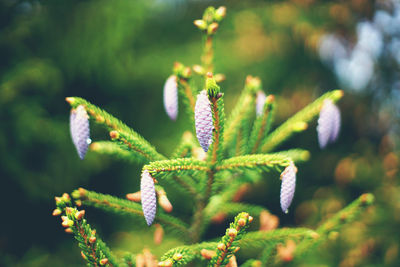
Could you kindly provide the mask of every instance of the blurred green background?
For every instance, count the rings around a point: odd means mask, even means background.
[[[140,167],[89,152],[84,162],[79,160],[69,136],[69,105],[63,100],[67,96],[80,96],[103,108],[131,126],[165,154],[169,155],[178,143],[184,130],[192,129],[182,111],[176,123],[170,121],[163,110],[162,89],[165,79],[171,74],[174,60],[189,65],[200,64],[202,36],[193,24],[207,6],[227,5],[227,16],[217,34],[215,48],[215,71],[226,74],[227,80],[220,84],[226,96],[226,113],[230,112],[244,84],[245,77],[249,74],[261,77],[265,93],[276,94],[278,104],[276,126],[324,92],[341,87],[345,90],[345,97],[339,104],[342,114],[342,130],[338,142],[322,151],[318,147],[314,122],[304,133],[295,136],[280,148],[300,147],[311,151],[312,156],[309,162],[300,166],[295,198],[289,216],[279,211],[279,183],[273,183],[261,192],[254,190],[244,197],[246,201],[263,205],[280,218],[281,226],[304,226],[313,227],[365,192],[374,192],[378,203],[362,220],[347,227],[317,254],[304,260],[304,265],[333,266],[399,266],[400,216],[399,160],[400,40],[400,10],[398,1],[376,1],[362,0],[340,1],[299,0],[285,1],[160,1],[91,0],[87,1],[38,1],[0,0],[0,195],[2,208],[0,234],[0,266],[84,266],[79,251],[72,237],[64,233],[59,218],[51,216],[55,196],[79,187],[122,197],[138,190]],[[151,246],[152,233],[137,235],[131,231],[129,220],[90,209],[86,217],[112,248],[142,249],[144,244]],[[106,133],[95,127],[92,132],[93,140],[107,139]],[[170,196],[172,203],[179,201],[179,196]],[[170,244],[164,244],[158,251],[164,252]],[[218,232],[225,228],[216,226]]]

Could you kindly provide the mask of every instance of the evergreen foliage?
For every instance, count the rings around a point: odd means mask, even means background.
[[[201,148],[191,132],[184,133],[182,140],[169,158],[161,154],[144,138],[128,126],[98,107],[79,97],[68,97],[67,101],[73,109],[83,106],[91,120],[105,127],[111,137],[111,141],[96,141],[90,147],[92,151],[116,157],[140,164],[145,164],[141,171],[151,175],[155,183],[166,184],[171,182],[191,195],[195,204],[190,220],[186,217],[179,218],[168,214],[161,209],[157,209],[155,221],[170,232],[180,235],[185,245],[168,250],[158,262],[158,266],[182,266],[194,261],[202,265],[217,266],[233,265],[236,260],[235,254],[240,250],[250,250],[255,252],[256,258],[247,259],[243,266],[254,266],[258,264],[275,263],[291,258],[306,252],[323,241],[333,231],[338,231],[341,225],[355,219],[365,208],[373,202],[373,195],[365,194],[315,230],[304,228],[290,228],[272,229],[268,231],[255,231],[248,227],[254,218],[259,219],[261,213],[267,209],[263,207],[239,202],[244,187],[256,184],[262,179],[260,172],[267,171],[277,178],[286,167],[293,163],[299,164],[310,159],[310,154],[307,150],[295,149],[271,153],[277,147],[297,132],[305,130],[310,122],[318,116],[325,100],[329,99],[333,103],[339,100],[344,94],[340,89],[325,94],[307,106],[271,132],[276,103],[272,94],[266,97],[262,114],[257,117],[255,107],[257,94],[262,88],[260,78],[248,76],[242,93],[229,118],[225,121],[224,94],[217,82],[217,75],[213,75],[213,40],[226,11],[224,7],[217,8],[210,7],[205,10],[202,20],[195,20],[195,25],[203,32],[205,40],[201,66],[187,67],[180,63],[175,63],[173,73],[177,78],[179,96],[185,104],[187,113],[193,121],[197,93],[203,89],[209,101],[212,117],[212,142],[206,154]],[[125,265],[133,266],[140,260],[139,254],[127,254],[119,259],[115,257],[83,218],[82,212],[73,206],[91,206],[115,214],[129,216],[145,228],[142,207],[139,203],[79,188],[71,193],[74,205],[67,194],[60,198],[56,198],[57,207],[53,214],[63,216],[63,223],[75,236],[82,251],[82,257],[92,266],[106,265],[113,266]],[[204,238],[207,227],[219,212],[223,212],[225,216],[237,215],[218,243]],[[154,189],[159,195],[159,203],[162,207],[161,196],[165,197],[167,192],[157,184]],[[283,245],[297,248],[287,257],[282,257]],[[199,87],[192,80],[192,75],[199,75],[203,82]],[[136,174],[138,182],[140,174]]]

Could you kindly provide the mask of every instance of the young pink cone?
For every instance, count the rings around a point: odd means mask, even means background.
[[[88,149],[89,144],[91,143],[90,134],[89,121],[89,117],[83,105],[79,105],[76,109],[71,109],[70,120],[70,130],[73,142],[77,150],[79,157],[83,160],[85,156]]]
[[[167,115],[173,120],[176,120],[178,112],[178,91],[177,78],[175,75],[171,75],[166,81],[164,85],[163,91],[163,95],[164,105]]]
[[[282,182],[281,184],[280,201],[281,208],[284,213],[288,213],[288,209],[293,199],[295,190],[296,178],[297,169],[292,161],[285,169],[281,174],[281,178]]]
[[[212,142],[213,126],[213,122],[210,102],[207,95],[207,91],[203,89],[197,97],[195,108],[195,122],[196,132],[197,138],[201,146],[205,152],[207,152]]]
[[[148,226],[150,226],[152,223],[155,217],[156,213],[156,193],[153,179],[149,172],[146,169],[142,172],[140,188],[141,196],[141,201],[143,213]]]
[[[340,112],[338,108],[330,99],[326,99],[323,103],[319,116],[317,129],[320,148],[325,148],[328,143],[332,143],[337,139],[340,129],[340,125],[341,119]]]
[[[261,90],[257,92],[256,103],[256,115],[258,116],[262,115],[266,99],[266,97],[265,93]]]

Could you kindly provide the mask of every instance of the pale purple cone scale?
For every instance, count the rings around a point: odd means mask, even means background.
[[[212,142],[213,128],[213,124],[211,107],[210,102],[208,98],[206,90],[202,90],[197,97],[195,108],[195,122],[196,132],[197,138],[201,146],[205,152],[207,152]]]
[[[164,107],[169,118],[173,120],[176,120],[178,113],[178,91],[177,78],[175,75],[171,75],[166,81],[164,85],[163,92]]]
[[[340,131],[341,121],[341,116],[339,108],[335,105],[333,103],[332,110],[332,130],[329,142],[332,143],[336,141],[338,137]]]
[[[293,162],[291,162],[285,169],[281,174],[282,184],[281,182],[280,202],[281,208],[284,213],[288,213],[288,209],[293,199],[295,191],[296,179],[297,168],[295,166]]]
[[[89,144],[91,143],[90,134],[89,121],[89,117],[83,105],[79,105],[76,109],[71,109],[70,120],[70,131],[73,142],[77,150],[79,157],[83,160],[85,156],[88,149]]]
[[[266,96],[264,92],[260,90],[260,91],[257,92],[256,103],[256,115],[258,116],[262,115],[266,99]]]
[[[319,115],[317,130],[320,148],[324,148],[328,143],[332,143],[337,139],[340,129],[340,125],[341,121],[340,112],[338,108],[330,99],[325,99]]]
[[[147,225],[149,226],[153,223],[156,213],[156,204],[157,202],[156,197],[156,193],[153,179],[149,172],[146,169],[142,172],[140,188],[141,196],[141,200],[142,208]]]

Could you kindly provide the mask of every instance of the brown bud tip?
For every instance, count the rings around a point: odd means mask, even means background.
[[[194,23],[194,25],[200,29],[201,30],[205,30],[207,26],[206,22],[203,20],[195,20]]]
[[[94,235],[92,236],[96,235],[96,230],[92,230],[91,235]]]
[[[224,243],[220,243],[217,245],[217,249],[222,251],[223,250],[227,249],[226,248],[225,244]]]
[[[159,204],[163,209],[165,211],[169,213],[170,212],[173,210],[173,207],[169,200],[165,194],[161,194],[163,195],[160,195],[158,200]]]
[[[266,103],[273,103],[275,100],[275,96],[273,95],[268,95],[266,98]]]
[[[103,265],[107,264],[109,261],[107,258],[102,259],[100,260],[100,264]]]
[[[174,261],[178,261],[182,259],[183,256],[181,255],[183,254],[177,253],[173,255],[173,259]]]
[[[213,78],[213,73],[211,72],[207,72],[206,76],[207,74],[207,78]]]
[[[156,227],[154,234],[154,243],[158,245],[162,243],[163,238],[164,234],[164,231],[161,225],[159,224],[155,224],[155,229]]]
[[[66,216],[61,216],[62,221],[68,220],[68,217]]]
[[[83,251],[81,251],[81,254],[82,258],[86,260],[87,257],[85,255]]]
[[[191,73],[191,71],[190,67],[185,67],[182,72],[182,76],[186,78],[190,77]]]
[[[209,34],[213,34],[218,30],[219,24],[215,22],[211,23],[208,27],[207,32]]]
[[[91,244],[95,243],[97,239],[96,238],[95,236],[91,236],[89,239],[89,241]]]
[[[211,220],[212,222],[218,224],[222,223],[226,218],[227,215],[225,213],[221,212],[220,212],[216,214],[211,218]]]
[[[80,200],[76,200],[75,202],[76,206],[81,207],[82,205],[82,201]]]
[[[164,265],[162,266],[168,267],[172,267],[173,265],[173,261],[170,259],[168,259],[164,261]]]
[[[67,228],[72,226],[74,225],[74,221],[67,219],[65,220],[63,220],[62,225],[62,226]]]
[[[310,236],[314,239],[316,239],[320,237],[320,235],[316,232],[312,232]]]
[[[253,217],[251,216],[249,216],[248,221],[250,224],[253,220]]]
[[[236,237],[237,235],[237,230],[233,228],[229,228],[231,229],[228,229],[228,235],[231,237]]]
[[[245,226],[246,224],[246,220],[242,218],[241,217],[238,221],[238,225],[241,227]]]
[[[73,234],[73,230],[70,228],[66,228],[64,231],[67,233],[71,234],[72,232]]]
[[[75,212],[75,217],[77,220],[81,220],[84,216],[85,214],[85,210],[82,210],[80,211],[76,213]]]
[[[56,204],[59,204],[63,202],[62,198],[60,197],[55,197],[55,200]]]
[[[75,98],[71,97],[67,97],[65,98],[66,102],[68,102],[69,104],[73,104],[75,100]]]
[[[117,131],[110,131],[110,134],[109,132],[111,139],[116,139],[120,136],[119,135]]]
[[[57,216],[61,215],[62,211],[61,210],[57,208],[58,209],[53,210],[52,214],[53,216]]]
[[[374,201],[374,196],[371,194],[367,193],[362,195],[361,194],[360,200],[362,204],[367,205],[371,205]]]
[[[216,255],[216,252],[212,250],[202,249],[201,252],[202,257],[207,260],[209,260]]]
[[[74,209],[70,207],[66,207],[65,210],[67,215],[69,215],[73,213],[74,211]]]
[[[220,6],[215,12],[215,16],[217,20],[220,20],[226,16],[226,7],[224,6]]]
[[[70,201],[71,199],[69,195],[70,194],[64,193],[63,192],[62,198],[66,201]]]
[[[136,202],[140,202],[141,200],[141,194],[139,190],[138,192],[132,193],[127,194],[126,197],[128,200]]]

